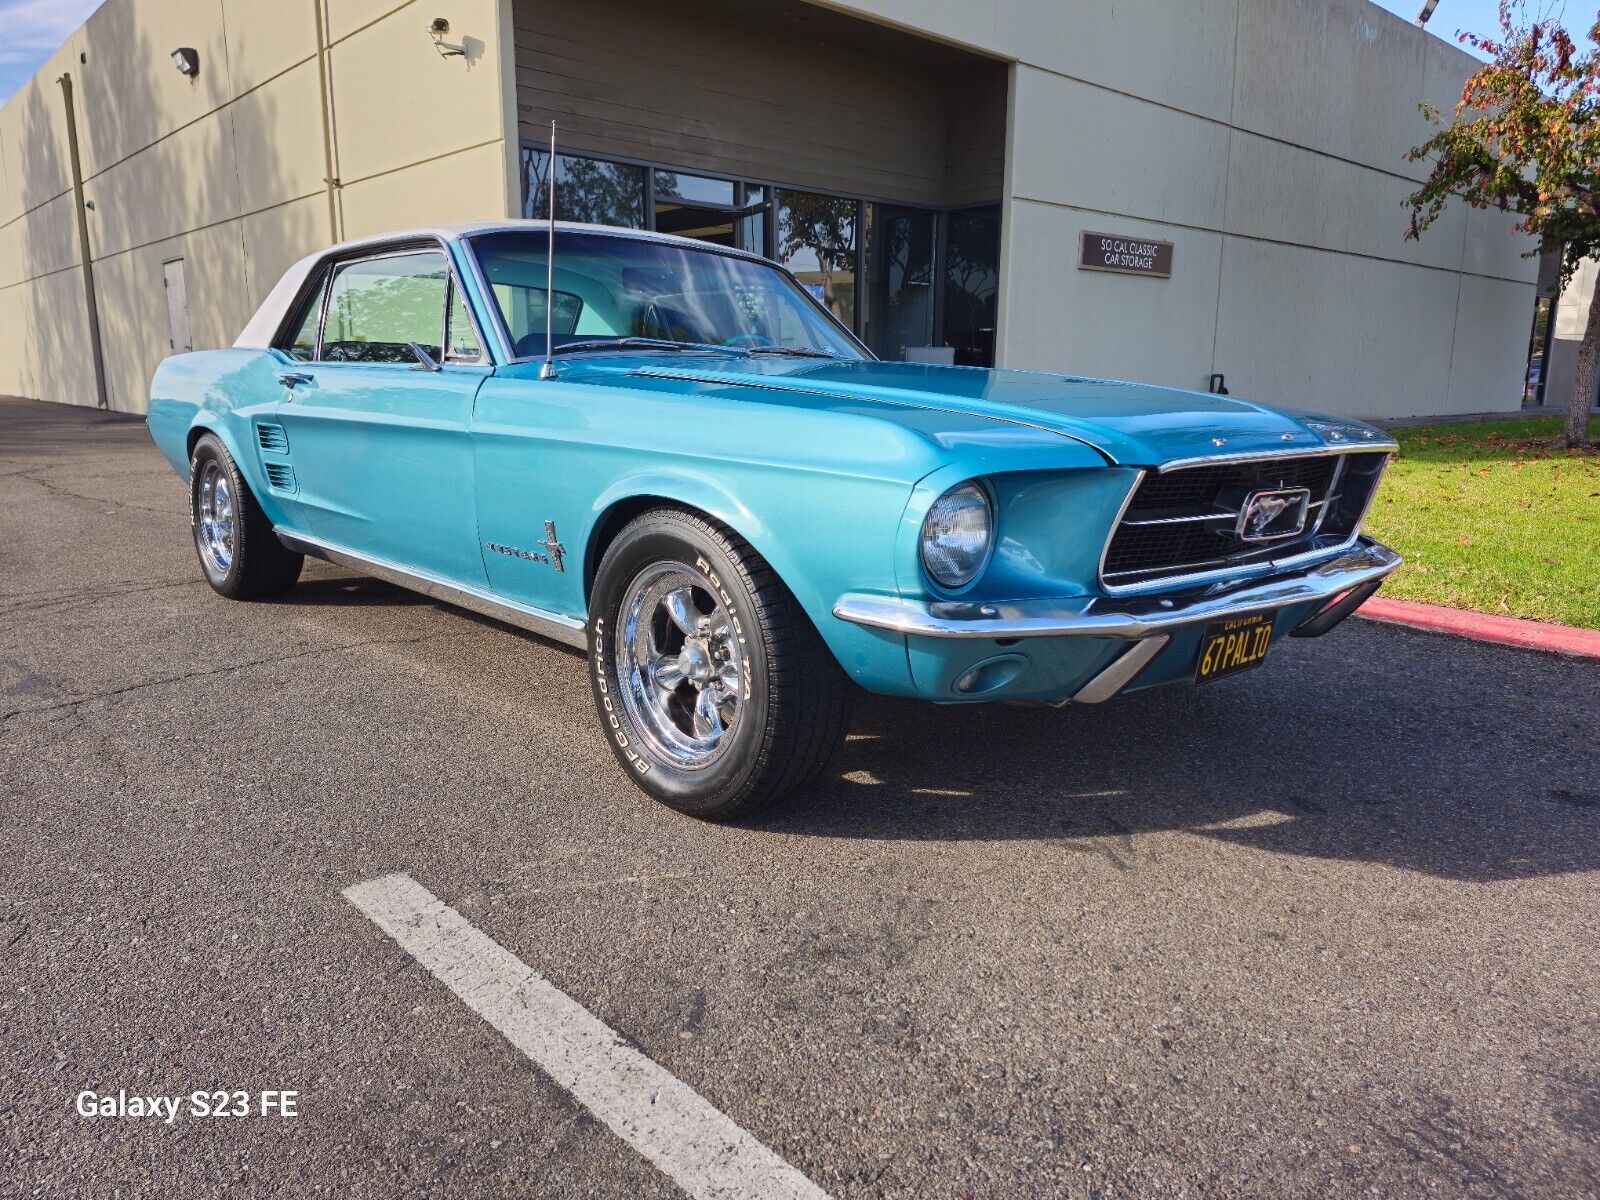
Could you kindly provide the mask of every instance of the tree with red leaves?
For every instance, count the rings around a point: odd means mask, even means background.
[[[1501,0],[1497,35],[1462,34],[1459,39],[1490,59],[1470,77],[1448,124],[1431,104],[1421,106],[1437,132],[1407,155],[1409,161],[1433,160],[1427,181],[1408,200],[1413,212],[1407,237],[1416,238],[1440,216],[1451,199],[1460,196],[1475,208],[1494,208],[1519,217],[1513,228],[1539,238],[1539,251],[1561,251],[1563,287],[1583,260],[1600,257],[1600,51],[1579,52],[1567,30],[1555,21],[1530,19],[1525,0]],[[1592,303],[1579,353],[1574,387],[1559,447],[1594,450],[1589,437],[1589,410],[1600,382],[1600,303]],[[1590,42],[1600,41],[1600,16],[1590,28]]]

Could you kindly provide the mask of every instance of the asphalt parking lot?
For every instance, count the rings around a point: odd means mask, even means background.
[[[1201,691],[1169,688],[1092,710],[942,709],[868,698],[826,783],[807,799],[738,829],[703,825],[648,802],[619,773],[594,723],[581,656],[501,626],[320,564],[280,603],[230,604],[204,587],[188,537],[185,493],[135,420],[8,400],[0,411],[0,1195],[206,1195],[656,1197],[683,1193],[414,960],[342,894],[353,885],[403,871],[833,1197],[1592,1197],[1600,1162],[1600,665],[1353,622],[1320,641],[1284,643],[1263,669]],[[197,1089],[298,1090],[297,1117],[152,1119],[78,1116],[80,1091],[185,1094]]]

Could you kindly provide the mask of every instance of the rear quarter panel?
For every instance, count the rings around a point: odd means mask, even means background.
[[[158,367],[151,384],[147,426],[157,447],[181,477],[188,480],[191,439],[202,431],[214,432],[222,441],[274,524],[282,524],[284,514],[278,511],[263,477],[259,456],[254,452],[253,420],[277,409],[283,389],[276,376],[285,361],[276,352],[248,349],[221,349],[168,357]]]

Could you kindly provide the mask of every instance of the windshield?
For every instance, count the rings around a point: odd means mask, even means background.
[[[786,273],[767,264],[712,251],[636,238],[557,230],[556,238],[552,324],[555,353],[618,349],[725,349],[738,352],[802,354],[857,359],[864,355],[849,334],[812,301]],[[483,235],[469,239],[519,358],[540,358],[546,353],[546,233],[532,230]]]

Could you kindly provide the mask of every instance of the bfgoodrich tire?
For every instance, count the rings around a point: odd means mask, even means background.
[[[677,810],[706,819],[729,820],[808,787],[820,773],[847,732],[853,689],[795,599],[759,555],[738,536],[693,513],[667,508],[649,511],[628,524],[608,549],[598,569],[592,596],[589,644],[592,689],[600,719],[617,760],[640,789]]]
[[[224,445],[214,434],[201,435],[195,446],[190,462],[191,511],[194,542],[206,580],[217,593],[232,599],[257,599],[281,594],[295,585],[303,565],[303,557],[283,547]]]

